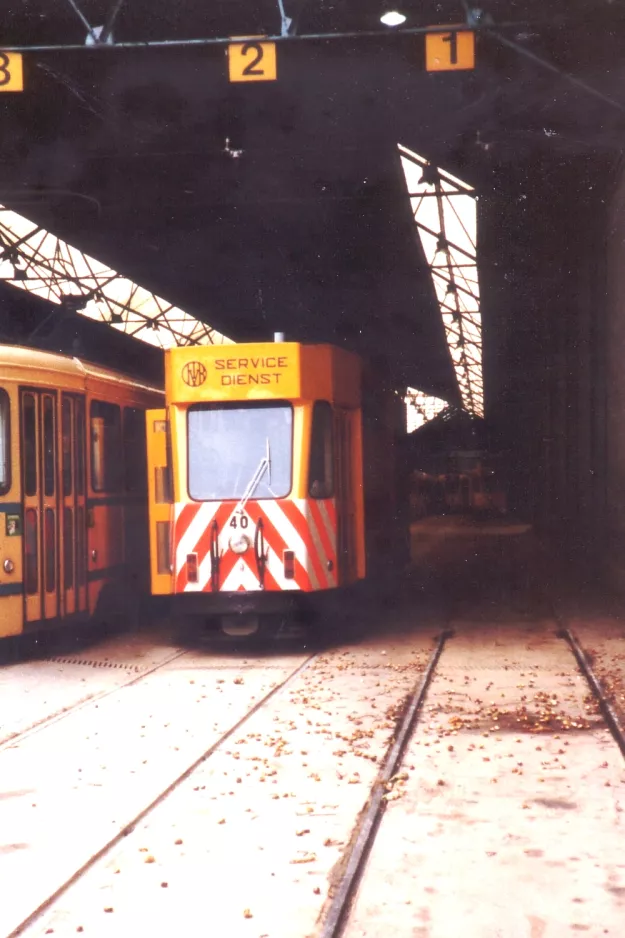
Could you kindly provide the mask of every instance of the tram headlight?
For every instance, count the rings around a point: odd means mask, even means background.
[[[251,547],[251,542],[249,538],[245,533],[239,532],[232,535],[229,540],[229,548],[236,554],[243,554]]]
[[[3,563],[3,568],[5,573],[10,574],[14,573],[14,565],[13,561],[9,559],[5,559]]]

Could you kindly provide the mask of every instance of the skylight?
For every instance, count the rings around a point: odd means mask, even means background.
[[[482,357],[482,328],[476,245],[477,214],[475,193],[473,188],[402,145],[398,145],[413,213],[441,312],[449,349],[459,386],[463,407],[477,416],[484,416],[484,403]]]
[[[88,318],[106,323],[118,330],[150,344],[164,349],[184,345],[232,343],[230,339],[172,304],[62,240],[50,232],[0,204],[0,279],[52,303],[65,305]]]
[[[450,405],[444,400],[416,389],[408,388],[405,399],[406,407],[406,415],[407,433],[411,433],[435,417]]]

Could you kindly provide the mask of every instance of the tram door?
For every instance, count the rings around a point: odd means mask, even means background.
[[[84,430],[84,397],[62,394],[60,411],[57,391],[42,389],[22,389],[20,396],[22,464],[25,623],[43,622],[86,609],[85,553]]]
[[[61,451],[60,470],[60,513],[61,539],[60,568],[63,614],[68,615],[87,611],[86,518],[85,463],[85,397],[63,393],[61,397],[61,421],[59,438]]]

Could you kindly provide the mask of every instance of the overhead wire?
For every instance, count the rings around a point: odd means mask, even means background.
[[[73,10],[87,31],[88,35],[94,43],[98,43],[98,37],[97,35],[75,0],[67,0],[67,2]]]
[[[501,44],[515,51],[541,67],[562,78],[571,84],[622,112],[625,112],[625,104],[605,94],[593,86],[558,67],[553,63],[516,42],[505,37],[495,29],[489,27],[485,31],[487,35],[491,36]]]
[[[145,40],[136,40],[109,42],[96,41],[88,45],[76,43],[50,43],[11,45],[7,44],[2,46],[2,52],[39,52],[80,51],[84,52],[144,49],[161,49],[187,47],[227,46],[234,41],[230,35],[219,37],[204,37],[183,39]],[[449,27],[439,25],[401,28],[390,33],[387,29],[361,30],[349,30],[329,32],[270,34],[262,37],[264,42],[285,43],[350,39],[382,38],[387,39],[393,36],[415,36],[439,33],[454,28],[452,23]],[[499,29],[523,29],[533,25],[526,20],[505,22],[497,25]],[[481,26],[471,27],[463,25],[462,29],[473,28],[476,32],[485,31]]]
[[[110,36],[112,39],[112,31],[118,15],[125,0],[116,0],[110,11],[100,35],[100,43],[106,43]]]

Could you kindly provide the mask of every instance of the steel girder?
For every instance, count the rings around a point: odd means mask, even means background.
[[[233,341],[177,307],[80,250],[33,222],[0,204],[0,279],[47,301],[101,322],[147,343],[164,349],[184,345],[229,343]]]
[[[475,192],[473,188],[405,147],[399,145],[400,158],[405,176],[413,215],[441,311],[449,349],[459,386],[463,407],[477,416],[484,416],[483,368],[482,363],[482,328],[476,242],[477,212]]]

